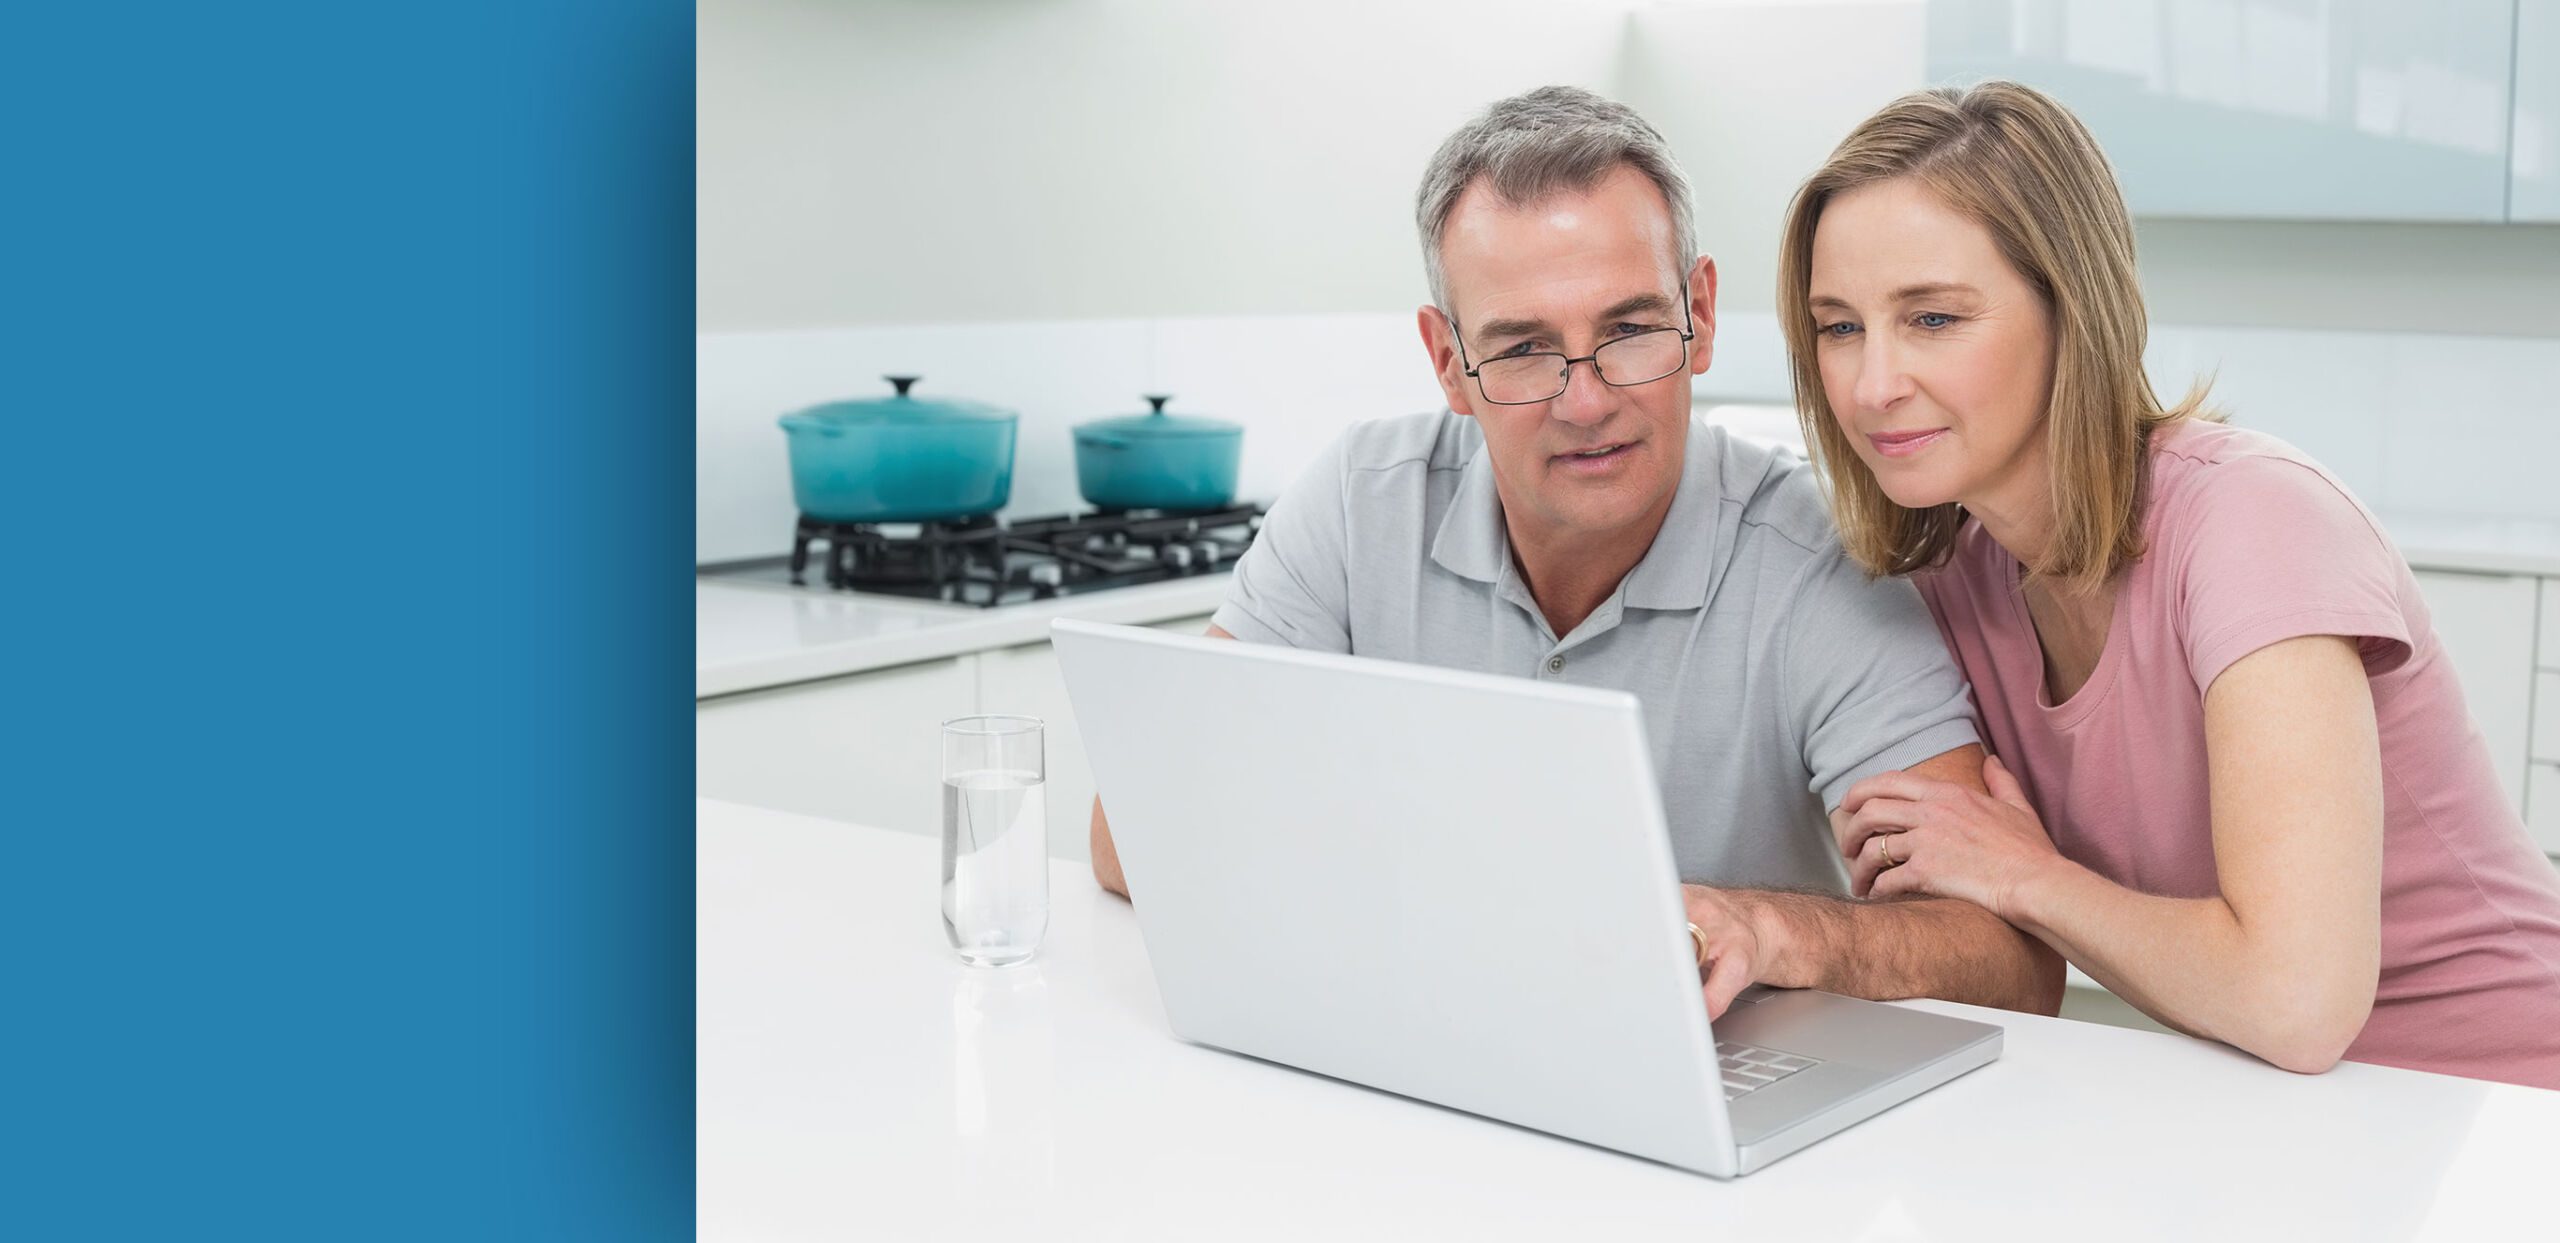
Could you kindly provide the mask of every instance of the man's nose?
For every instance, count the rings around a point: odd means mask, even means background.
[[[1550,409],[1553,418],[1577,425],[1596,425],[1614,413],[1620,400],[1618,392],[1602,380],[1594,363],[1588,359],[1580,359],[1567,364],[1565,391],[1552,401]]]
[[[1861,411],[1880,413],[1888,411],[1914,391],[1913,381],[1898,350],[1885,334],[1869,334],[1858,356],[1858,374],[1852,391]]]

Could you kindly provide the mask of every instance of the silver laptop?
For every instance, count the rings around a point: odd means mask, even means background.
[[[1171,1028],[1180,1037],[1713,1175],[1742,1175],[1997,1058],[2001,1028],[1815,992],[1749,988],[1711,1032],[1636,697],[1626,694],[1061,619],[1052,634]]]

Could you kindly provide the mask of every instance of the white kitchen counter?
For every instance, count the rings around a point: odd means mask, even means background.
[[[696,579],[696,699],[853,673],[1046,640],[1051,619],[1069,617],[1108,623],[1141,625],[1212,613],[1224,599],[1229,574],[1222,572],[994,608]]]
[[[696,693],[697,699],[848,674],[1042,640],[1051,618],[1068,617],[1123,624],[1147,624],[1214,612],[1223,599],[1229,575],[1221,573],[988,609],[929,602],[696,580]],[[2560,576],[2560,524],[2531,520],[2380,514],[2411,566],[2423,570]]]
[[[697,804],[697,1225],[703,1239],[1029,1238],[1654,1237],[1833,1239],[2274,1238],[2364,1239],[2545,1237],[2551,1228],[2547,1183],[2560,1141],[2560,1094],[2351,1063],[2319,1077],[2295,1076],[2208,1042],[1934,1002],[1906,1003],[2006,1027],[2001,1061],[1730,1184],[1174,1039],[1166,1029],[1132,910],[1074,864],[1054,867],[1051,930],[1032,964],[993,972],[961,966],[946,950],[937,909],[937,845],[929,838],[704,801]]]

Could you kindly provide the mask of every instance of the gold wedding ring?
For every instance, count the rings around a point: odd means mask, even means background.
[[[1878,853],[1886,868],[1898,867],[1900,861],[1894,859],[1891,854],[1889,848],[1890,835],[1879,836],[1878,845]]]
[[[1708,941],[1706,935],[1700,927],[1693,922],[1688,924],[1688,929],[1696,948],[1697,963],[1702,966],[1706,963],[1708,952]]]

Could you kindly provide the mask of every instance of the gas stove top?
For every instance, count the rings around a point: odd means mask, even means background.
[[[1252,543],[1265,507],[1242,503],[1225,509],[1190,512],[1144,510],[1102,511],[1002,522],[992,518],[908,524],[856,524],[800,516],[791,555],[705,568],[699,572],[708,577],[826,591],[869,593],[979,607],[991,607],[1222,571]]]

